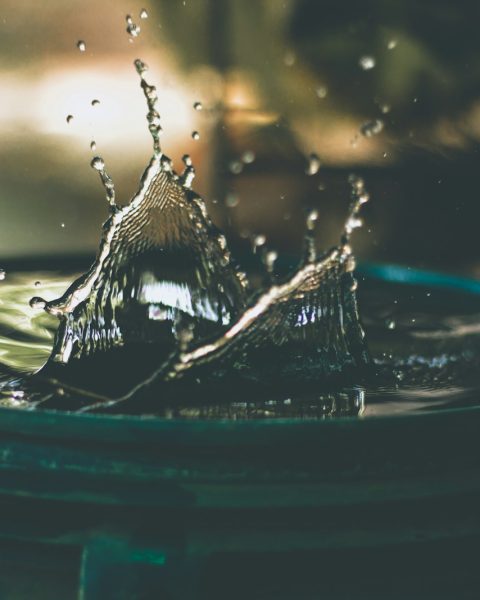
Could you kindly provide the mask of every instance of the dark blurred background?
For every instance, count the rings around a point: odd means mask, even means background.
[[[158,86],[164,131],[163,148],[180,169],[180,156],[189,152],[198,171],[195,187],[206,199],[216,222],[226,230],[233,246],[245,251],[256,234],[265,234],[269,248],[294,254],[300,249],[305,210],[316,206],[320,214],[319,244],[326,246],[336,243],[348,203],[348,174],[363,174],[372,199],[365,211],[365,227],[355,235],[354,244],[360,259],[393,262],[480,276],[480,250],[478,242],[480,159],[480,5],[479,1],[347,0],[58,0],[0,0],[0,255],[6,263],[16,257],[94,255],[107,209],[97,174],[89,166],[93,139],[115,182],[120,201],[127,203],[150,156],[151,143],[145,121],[146,107],[132,63],[138,56],[150,65],[149,81]],[[137,37],[127,34],[126,14],[142,29]],[[79,40],[85,41],[86,51],[76,48]],[[194,102],[202,102],[202,110],[194,110]],[[194,129],[201,138],[191,139]]]

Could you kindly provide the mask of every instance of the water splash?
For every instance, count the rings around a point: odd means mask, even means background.
[[[115,189],[102,157],[94,156],[91,165],[98,172],[106,193],[111,215],[104,225],[100,247],[96,260],[87,273],[74,282],[60,299],[48,302],[36,297],[34,304],[59,317],[61,322],[51,360],[65,363],[74,357],[86,356],[94,352],[145,339],[156,340],[156,330],[161,329],[162,338],[168,330],[172,341],[172,328],[184,314],[204,322],[199,331],[228,325],[245,308],[246,278],[232,263],[225,239],[211,222],[202,199],[190,189],[195,172],[189,156],[184,157],[185,170],[180,174],[175,173],[169,158],[162,154],[160,148],[156,90],[145,81],[146,65],[138,59],[135,63],[149,109],[147,118],[153,141],[154,154],[142,178],[139,191],[126,207],[116,205]],[[171,323],[168,328],[158,326],[164,323]]]
[[[318,255],[314,237],[319,212],[312,210],[307,216],[303,258],[295,270],[277,281],[275,270],[277,252],[265,248],[266,238],[262,233],[253,237],[253,246],[260,251],[268,282],[253,292],[244,273],[238,269],[231,257],[226,239],[212,224],[203,201],[191,188],[195,172],[190,156],[183,155],[184,171],[177,174],[170,159],[161,151],[159,135],[161,130],[156,89],[144,79],[148,66],[138,58],[134,63],[148,107],[147,120],[153,143],[153,156],[142,177],[139,190],[127,205],[119,206],[116,201],[115,187],[101,156],[94,156],[90,164],[99,174],[110,209],[110,218],[105,222],[97,258],[88,271],[74,282],[59,299],[48,301],[36,296],[30,304],[60,319],[52,354],[41,376],[56,374],[56,363],[71,363],[119,348],[145,348],[154,369],[127,394],[128,398],[145,392],[151,386],[179,379],[215,378],[228,372],[248,378],[273,369],[283,376],[321,378],[340,373],[350,368],[368,365],[370,361],[358,315],[355,292],[356,282],[352,273],[355,263],[350,245],[351,232],[361,224],[358,214],[361,206],[368,198],[361,178],[351,177],[352,201],[339,244],[328,252]]]

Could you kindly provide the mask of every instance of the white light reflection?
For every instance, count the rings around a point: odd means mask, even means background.
[[[0,110],[1,127],[23,126],[43,134],[63,135],[80,138],[89,144],[93,136],[102,145],[118,145],[127,140],[131,143],[149,138],[145,120],[146,106],[133,66],[122,61],[97,68],[91,66],[78,68],[70,67],[49,71],[42,77],[26,83],[24,78],[10,76],[5,73],[0,74],[3,100]],[[161,73],[152,68],[148,78],[157,86],[162,121],[170,137],[174,138],[182,135],[187,138],[194,124],[191,108],[191,95],[174,75],[162,66]],[[67,125],[66,120],[67,115],[73,115],[74,119]],[[100,104],[92,107],[92,100],[99,98]]]

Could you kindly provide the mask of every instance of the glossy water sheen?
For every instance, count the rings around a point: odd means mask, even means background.
[[[309,377],[308,360],[303,366],[305,377],[276,387],[275,378],[252,381],[250,386],[243,382],[194,382],[176,388],[173,395],[167,387],[163,393],[122,406],[117,412],[142,412],[170,418],[267,418],[284,417],[304,419],[358,414],[362,417],[440,409],[480,404],[480,296],[423,287],[382,283],[367,279],[360,282],[359,301],[367,336],[376,367],[375,374],[344,377],[341,385],[333,382],[323,385]],[[40,383],[25,384],[22,378],[25,374],[37,371],[47,360],[50,354],[57,325],[57,319],[29,307],[27,299],[40,290],[45,298],[55,298],[73,277],[52,273],[34,273],[10,274],[0,285],[0,356],[3,406],[30,408],[41,400],[38,406],[48,407],[51,390]],[[72,407],[71,392],[64,390],[65,408],[78,408],[78,398]],[[55,403],[59,408],[57,390]]]

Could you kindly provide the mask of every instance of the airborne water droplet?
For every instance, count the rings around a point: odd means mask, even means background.
[[[307,167],[305,171],[307,175],[312,176],[318,173],[319,170],[321,165],[320,159],[316,153],[311,153],[308,158],[308,163]]]
[[[361,125],[360,130],[361,134],[366,137],[371,137],[378,134],[383,130],[384,126],[383,120],[378,119],[374,119],[376,120],[368,121]]]
[[[105,166],[104,160],[99,156],[95,156],[92,160],[91,163],[91,167],[99,171],[103,170]]]
[[[264,254],[263,261],[265,267],[268,273],[272,274],[274,270],[275,264],[276,261],[278,257],[278,253],[274,250],[270,250]]]
[[[6,271],[4,269],[0,269],[0,280],[4,280],[6,276]]]
[[[97,147],[96,142],[92,140],[90,144],[90,149],[93,151],[95,151]]]
[[[320,86],[316,88],[316,94],[318,98],[323,99],[327,96],[328,92],[328,90],[326,86]]]
[[[84,41],[83,40],[79,40],[77,43],[77,47],[80,52],[85,52],[86,48],[86,45]]]
[[[239,203],[239,199],[237,195],[231,192],[226,195],[225,201],[225,205],[229,208],[233,208],[236,207]]]
[[[229,169],[232,174],[240,174],[243,170],[243,164],[240,160],[234,160],[229,163]]]
[[[263,246],[266,242],[266,236],[263,234],[259,234],[255,236],[252,243],[253,243],[254,250],[256,250],[256,248]]]
[[[288,67],[290,67],[294,65],[296,61],[296,56],[294,52],[290,50],[285,53],[284,60],[284,64]]]
[[[307,214],[306,223],[307,230],[312,231],[315,227],[318,220],[319,215],[318,210],[314,209]]]
[[[144,7],[140,12],[139,16],[140,16],[141,19],[147,19],[148,17],[148,13],[146,9]]]
[[[200,139],[200,135],[198,131],[193,131],[191,135],[191,136],[194,140],[198,140]]]
[[[365,55],[360,58],[359,62],[359,66],[364,70],[370,70],[374,68],[376,64],[376,60],[373,56]]]
[[[69,114],[66,118],[66,122],[69,123],[74,119],[73,115]]]
[[[203,108],[203,104],[199,101],[198,101],[193,104],[193,108],[198,111],[201,111]]]
[[[386,324],[386,325],[389,330],[393,330],[396,328],[396,324],[395,320],[391,319],[387,319]]]
[[[101,103],[100,102],[98,99],[94,99],[91,101],[91,105],[92,107],[97,106]]]
[[[394,39],[393,39],[388,42],[387,47],[390,50],[396,48],[398,41]]]
[[[255,153],[252,151],[246,151],[242,154],[241,159],[244,164],[250,164],[254,162],[255,158]]]

